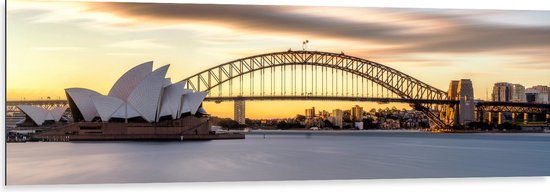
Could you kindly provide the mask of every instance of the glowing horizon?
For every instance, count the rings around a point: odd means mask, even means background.
[[[435,9],[361,8],[301,6],[219,5],[183,4],[84,2],[68,2],[7,0],[7,100],[65,98],[64,88],[73,87],[87,87],[105,95],[118,77],[133,66],[148,61],[154,61],[154,68],[167,64],[172,64],[167,76],[177,81],[214,66],[236,59],[270,52],[301,49],[303,40],[309,39],[308,49],[331,52],[344,52],[349,55],[367,59],[389,66],[442,90],[447,90],[449,81],[459,79],[472,79],[476,98],[486,99],[486,91],[490,92],[494,83],[503,81],[522,84],[527,88],[536,85],[550,85],[550,58],[546,52],[550,46],[550,11],[523,11]],[[281,102],[247,102],[247,116],[252,118],[293,116],[312,106],[329,111],[338,107],[345,110],[358,103],[351,102],[284,102],[293,104],[281,111]],[[232,102],[220,103],[205,103],[207,112],[224,117],[232,117]],[[366,110],[374,107],[373,103],[361,103]],[[390,104],[399,106],[406,107],[406,104]]]

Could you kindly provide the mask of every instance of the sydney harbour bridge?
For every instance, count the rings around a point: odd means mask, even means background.
[[[465,85],[453,86],[453,81],[448,91],[441,90],[395,69],[382,64],[365,59],[347,55],[343,53],[337,53],[314,51],[289,51],[262,54],[234,60],[202,71],[185,79],[187,83],[186,87],[198,91],[205,91],[209,93],[205,101],[221,102],[226,101],[234,101],[234,120],[244,124],[245,114],[245,101],[260,100],[300,100],[373,102],[386,103],[393,102],[408,103],[412,108],[423,112],[430,120],[432,126],[436,128],[447,129],[453,126],[476,120],[483,121],[484,114],[498,113],[507,112],[529,114],[546,114],[547,119],[550,112],[550,104],[511,103],[503,102],[473,101],[473,88],[469,80],[459,80]],[[28,104],[39,105],[47,108],[67,104],[62,100],[43,100],[39,101],[6,101],[6,112],[17,111],[16,104]]]

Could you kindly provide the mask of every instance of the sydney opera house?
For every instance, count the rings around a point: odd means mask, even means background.
[[[42,140],[144,140],[150,139],[159,140],[213,139],[227,136],[213,134],[210,130],[209,118],[202,106],[202,102],[207,95],[207,92],[195,92],[191,89],[186,89],[184,80],[173,83],[170,78],[165,78],[169,64],[153,70],[153,62],[148,62],[139,65],[129,70],[115,82],[107,95],[103,95],[93,90],[82,88],[69,88],[65,90],[73,122],[63,123],[59,121],[68,121],[62,116],[66,108],[60,107],[50,110],[23,104],[17,107],[28,116],[24,122],[28,124],[32,122],[35,126],[52,125],[51,129],[33,136],[35,139]]]

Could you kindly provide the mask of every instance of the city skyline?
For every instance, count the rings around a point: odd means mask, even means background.
[[[549,11],[528,11],[368,8],[318,7],[283,6],[171,4],[108,3],[9,1],[7,7],[7,100],[50,98],[65,98],[63,87],[88,87],[105,94],[118,76],[135,64],[153,60],[156,67],[170,62],[172,70],[166,75],[175,79],[182,79],[210,67],[243,57],[287,49],[300,50],[305,39],[309,40],[308,50],[340,52],[374,61],[399,70],[442,90],[447,90],[449,82],[454,79],[472,79],[476,98],[487,99],[486,90],[491,91],[494,83],[503,81],[518,83],[528,87],[539,85],[550,85],[550,59],[545,53],[550,44],[550,25],[546,22],[550,17]],[[285,101],[293,108],[272,102],[247,102],[247,116],[253,118],[264,117],[286,117],[301,113],[305,107],[314,106],[319,110],[329,110],[337,108],[350,108],[358,103],[346,102]],[[231,101],[219,104],[205,103],[207,112],[224,117],[232,117]],[[376,103],[364,103],[359,106],[370,109]],[[386,104],[401,109],[408,104]],[[100,71],[104,68],[109,68],[110,72]],[[369,15],[369,17],[357,17],[357,15]]]

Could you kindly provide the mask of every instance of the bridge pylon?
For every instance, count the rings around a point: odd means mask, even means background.
[[[470,79],[463,79],[459,80],[454,80],[450,83],[448,92],[448,98],[452,100],[458,100],[460,104],[449,105],[446,111],[446,123],[450,126],[456,125],[460,125],[464,126],[473,121],[475,121],[475,107],[473,86]]]

